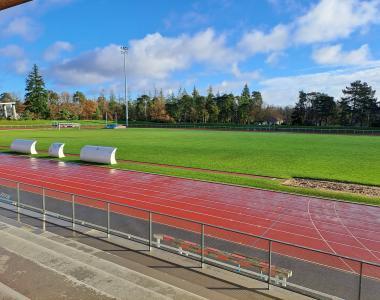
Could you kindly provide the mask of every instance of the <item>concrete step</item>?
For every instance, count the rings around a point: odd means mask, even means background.
[[[5,300],[30,300],[29,298],[19,293],[13,289],[4,284],[0,282],[0,299]]]
[[[32,300],[79,300],[115,300],[115,297],[111,297],[77,281],[71,280],[64,275],[40,265],[17,254],[8,251],[0,246],[0,280],[5,287],[0,285],[0,300],[21,299],[27,297]],[[20,295],[25,296],[20,298]]]
[[[107,260],[102,259],[94,255],[102,251],[62,237],[27,226],[20,227],[19,225],[0,222],[0,236],[1,246],[5,249],[41,265],[65,276],[71,280],[90,287],[106,295],[119,299],[205,299],[194,294],[156,279],[118,265]]]

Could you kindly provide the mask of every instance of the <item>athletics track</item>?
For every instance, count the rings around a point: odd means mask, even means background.
[[[126,204],[136,207],[244,232],[263,237],[371,262],[380,263],[380,238],[378,229],[380,225],[380,207],[341,202],[249,188],[184,179],[138,172],[113,169],[19,156],[0,154],[0,184],[6,186],[6,181],[1,179],[7,179],[79,195]],[[339,259],[322,254],[278,244],[272,249],[278,253],[350,272],[358,272],[358,264],[345,259]],[[267,247],[266,241],[250,238],[215,229],[209,233],[227,241],[263,248]],[[199,225],[158,215],[154,221],[199,233]],[[112,204],[111,211],[146,219],[146,214]],[[101,208],[103,204],[83,199],[77,199],[82,204]],[[380,272],[373,270],[367,274],[379,278]],[[54,197],[69,201],[70,197],[55,195],[48,191]],[[32,188],[25,185],[22,189],[34,192]]]

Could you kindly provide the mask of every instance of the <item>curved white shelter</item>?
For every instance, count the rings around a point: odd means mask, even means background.
[[[80,154],[80,159],[83,161],[100,163],[109,164],[117,164],[115,156],[117,148],[112,147],[108,147],[96,146],[86,145],[81,149]]]
[[[12,142],[11,147],[10,146],[11,151],[27,154],[38,154],[35,147],[37,142],[38,141],[33,140],[29,140],[17,139]]]
[[[54,143],[50,145],[49,150],[49,156],[61,158],[65,157],[63,149],[65,144],[63,143]]]

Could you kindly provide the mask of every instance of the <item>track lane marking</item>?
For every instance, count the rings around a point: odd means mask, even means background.
[[[311,221],[316,231],[317,231],[321,238],[324,243],[330,248],[333,253],[338,254],[335,251],[328,242],[323,236],[318,229],[314,223],[314,222],[310,213],[310,200],[308,203],[308,211],[310,218]],[[351,266],[344,260],[340,258],[339,258],[351,271],[355,273],[355,272]]]
[[[351,231],[343,222],[340,217],[338,213],[335,209],[336,206],[334,202],[334,208],[336,215],[338,219],[341,224],[352,237],[366,250],[375,258],[376,258],[378,262],[380,260],[378,256],[377,256],[367,247],[359,240],[356,237]]]
[[[292,223],[281,221],[279,222],[282,224],[288,224],[292,226],[295,226],[304,228],[306,226],[304,225],[300,225]],[[260,219],[267,221],[270,221],[270,219],[261,217],[262,216],[257,215],[253,215],[255,218]],[[177,202],[182,204],[183,202],[181,201],[170,199],[165,198],[164,200],[166,201]],[[214,207],[212,207],[210,208],[214,210],[218,211],[217,210],[230,213],[230,211],[218,209]],[[252,215],[243,214],[239,212],[233,212],[234,214],[243,215],[248,216],[246,217],[251,217]],[[204,208],[203,207],[209,208],[209,207],[196,204],[194,204],[192,205]],[[162,197],[153,196],[151,195],[147,195],[147,196],[155,198],[161,199]],[[50,177],[41,175],[41,177],[53,178],[55,177]],[[332,231],[330,231],[331,233],[338,234],[340,234]],[[143,194],[133,193],[137,195],[141,195]],[[261,227],[265,227],[266,226],[260,225]],[[325,230],[323,231],[330,232],[326,230]]]

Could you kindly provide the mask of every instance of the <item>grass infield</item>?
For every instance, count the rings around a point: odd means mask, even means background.
[[[380,137],[364,136],[324,135],[280,133],[235,132],[199,130],[159,129],[129,129],[115,130],[96,129],[88,130],[66,129],[60,131],[51,129],[45,130],[0,130],[0,146],[9,146],[14,138],[37,139],[37,150],[47,150],[52,142],[66,142],[65,152],[78,154],[82,146],[87,144],[118,147],[117,158],[129,160],[243,173],[281,178],[302,177],[342,181],[373,185],[380,185]],[[380,199],[335,192],[322,191],[284,186],[277,180],[244,177],[236,175],[203,173],[198,171],[147,165],[140,165],[122,162],[117,167],[164,174],[216,181],[298,193],[380,204]],[[70,157],[66,159],[77,161],[78,157]]]

